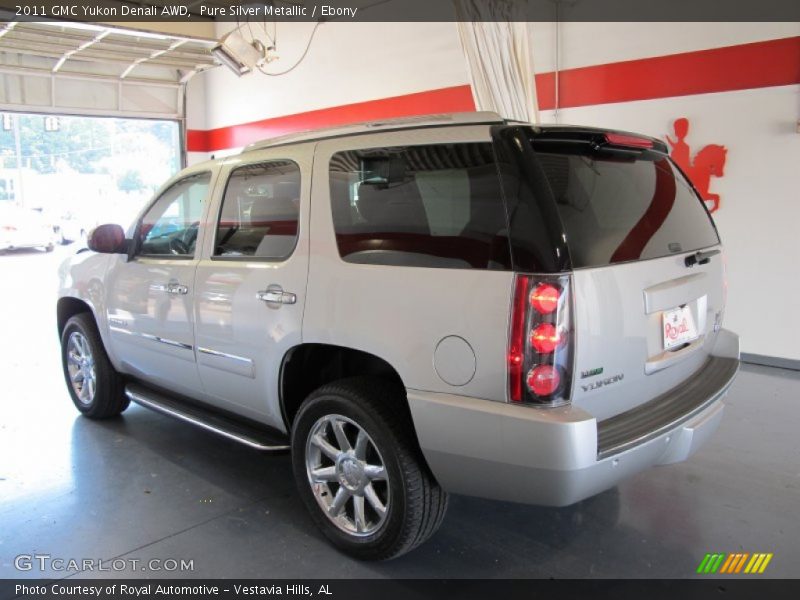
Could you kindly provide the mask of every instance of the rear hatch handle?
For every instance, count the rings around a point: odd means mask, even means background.
[[[702,265],[708,264],[713,256],[720,254],[720,250],[718,249],[702,252],[700,251],[685,257],[685,265],[690,268],[697,264]]]

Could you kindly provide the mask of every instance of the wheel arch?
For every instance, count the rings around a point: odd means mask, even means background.
[[[399,373],[388,361],[374,354],[348,347],[321,343],[305,343],[293,347],[286,352],[281,363],[279,382],[280,409],[287,431],[291,431],[293,420],[301,404],[310,393],[321,386],[344,378],[358,376],[374,376],[389,380],[405,387]]]
[[[70,296],[60,297],[57,303],[57,325],[59,337],[63,333],[65,326],[69,319],[78,314],[83,313],[89,313],[97,321],[90,305],[84,300]]]

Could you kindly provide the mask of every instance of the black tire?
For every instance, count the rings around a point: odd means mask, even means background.
[[[48,253],[53,252],[54,248],[54,244],[52,242],[45,247],[45,251]]]
[[[295,418],[292,429],[292,464],[300,495],[316,524],[331,542],[349,555],[366,560],[386,560],[408,552],[431,537],[440,526],[446,512],[448,496],[435,480],[420,451],[402,387],[379,378],[358,377],[327,384],[313,392],[304,402]],[[306,458],[309,436],[320,419],[331,415],[342,415],[367,433],[384,463],[388,484],[386,491],[388,506],[384,520],[374,532],[360,536],[344,531],[335,525],[323,510],[313,492],[306,465]]]
[[[69,393],[77,409],[85,416],[92,419],[104,419],[117,416],[128,407],[129,401],[124,392],[124,380],[111,364],[106,353],[95,322],[91,313],[80,313],[69,319],[64,328],[61,339],[63,372]],[[95,388],[92,398],[80,400],[70,377],[68,356],[70,340],[73,333],[79,333],[87,344],[94,362]]]

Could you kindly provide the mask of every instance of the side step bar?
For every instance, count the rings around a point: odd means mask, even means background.
[[[156,392],[137,384],[128,384],[125,389],[126,396],[132,401],[142,406],[189,423],[260,451],[281,452],[289,450],[290,446],[287,438],[279,433],[258,428],[204,408],[179,401]]]

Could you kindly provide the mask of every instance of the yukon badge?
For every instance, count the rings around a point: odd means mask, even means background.
[[[593,383],[585,385],[581,385],[584,392],[588,392],[602,387],[607,386],[620,381],[624,379],[624,374],[620,373],[611,377],[593,382]]]

